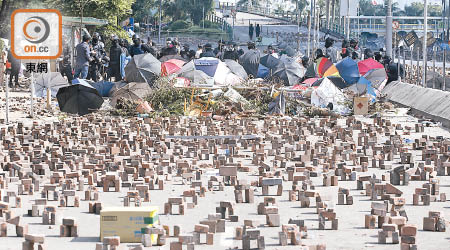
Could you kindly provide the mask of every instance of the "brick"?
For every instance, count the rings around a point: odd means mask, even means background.
[[[208,225],[197,224],[194,226],[194,230],[195,232],[204,233],[208,233],[209,231],[209,227]]]
[[[402,225],[401,231],[401,235],[404,236],[416,236],[417,232],[417,225],[407,224],[403,226]]]
[[[386,224],[386,223],[382,225],[382,230],[386,232],[393,231],[397,231],[397,225],[395,224]]]
[[[38,243],[43,244],[45,240],[45,235],[36,234],[30,235],[32,234],[25,234],[24,236],[25,240],[35,243]]]
[[[71,226],[75,225],[75,219],[73,218],[63,218],[62,223],[62,224],[67,226]]]
[[[237,176],[237,167],[231,166],[221,166],[219,169],[219,175],[222,176]]]
[[[104,237],[103,240],[103,244],[109,245],[112,246],[119,246],[120,244],[120,237],[118,236],[107,236],[109,237]]]

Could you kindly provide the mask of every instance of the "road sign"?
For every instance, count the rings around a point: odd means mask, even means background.
[[[433,46],[436,41],[436,37],[435,39],[433,32],[429,31],[427,34],[427,45],[428,47]]]
[[[413,31],[409,32],[405,37],[404,35],[404,40],[407,46],[409,47],[413,45],[418,41],[418,37],[416,33]]]
[[[398,21],[393,21],[392,24],[394,30],[395,30],[399,29],[400,25]]]
[[[231,13],[234,19],[236,16],[236,11],[237,13],[236,8],[232,8],[231,11]]]

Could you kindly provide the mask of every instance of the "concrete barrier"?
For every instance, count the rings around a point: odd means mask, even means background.
[[[444,127],[450,128],[450,92],[435,89],[427,88],[401,82],[392,82],[385,87],[382,92],[389,101],[405,106],[411,107],[414,114],[421,115],[425,117],[430,118],[436,121],[441,122]]]

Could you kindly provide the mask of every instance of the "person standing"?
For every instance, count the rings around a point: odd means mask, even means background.
[[[203,51],[200,55],[200,58],[207,57],[215,57],[215,54],[213,52],[212,45],[208,43],[206,44],[205,45]]]
[[[258,23],[256,26],[255,33],[256,31],[256,38],[259,38],[260,36],[261,31],[261,27]]]
[[[89,44],[88,44],[91,38],[88,34],[84,34],[86,35],[83,35],[82,42],[76,46],[76,55],[77,53],[76,60],[75,71],[74,78],[86,79],[86,78],[88,74],[89,66],[89,62],[93,60],[90,56],[90,51]]]
[[[72,68],[71,62],[70,60],[71,58],[70,53],[70,49],[68,45],[66,45],[63,50],[63,59],[64,60],[60,61],[60,72],[63,77],[66,76],[69,84],[71,84],[73,79]]]
[[[334,41],[335,40],[329,37],[325,39],[325,56],[330,59],[333,63],[336,63],[337,61],[337,52],[335,48],[333,47]]]
[[[196,59],[200,58],[200,56],[203,52],[203,46],[200,44],[198,44],[198,47],[195,53],[195,59]]]
[[[120,72],[122,80],[124,77],[125,79],[125,67],[131,59],[131,57],[128,51],[128,43],[126,39],[120,39],[119,42],[120,48],[121,46],[120,63]]]
[[[6,67],[6,60],[7,56],[5,47],[6,47],[1,39],[0,40],[0,86],[3,84],[4,80],[4,74]]]
[[[13,78],[14,76],[15,80],[15,87],[20,87],[18,81],[21,63],[21,60],[17,59],[12,55],[12,51],[10,50],[9,50],[7,58],[8,62],[10,62],[11,66],[10,76],[9,83],[9,87],[12,88],[14,87],[12,84]]]
[[[251,42],[253,40],[254,28],[253,24],[250,24],[249,29],[249,36]]]
[[[109,78],[114,77],[116,82],[121,80],[122,76],[120,70],[120,60],[122,52],[122,48],[119,44],[119,40],[117,36],[113,36],[112,41],[112,45],[110,49],[110,59],[108,71],[108,76],[111,77]]]
[[[90,63],[89,68],[87,79],[91,79],[95,82],[99,81],[98,80],[99,74],[100,67],[101,69],[102,60],[106,54],[104,50],[104,44],[100,39],[100,35],[96,31],[93,35],[92,40],[90,45],[92,51],[91,51],[93,59]]]

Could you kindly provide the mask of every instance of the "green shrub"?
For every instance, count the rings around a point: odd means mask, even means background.
[[[204,20],[204,27],[206,28],[217,29],[221,29],[221,25],[217,23],[212,22],[207,20]],[[203,27],[203,23],[200,23],[200,27]]]
[[[170,30],[174,30],[172,31],[186,29],[190,27],[190,24],[186,21],[182,20],[178,20],[174,22],[170,25]]]

